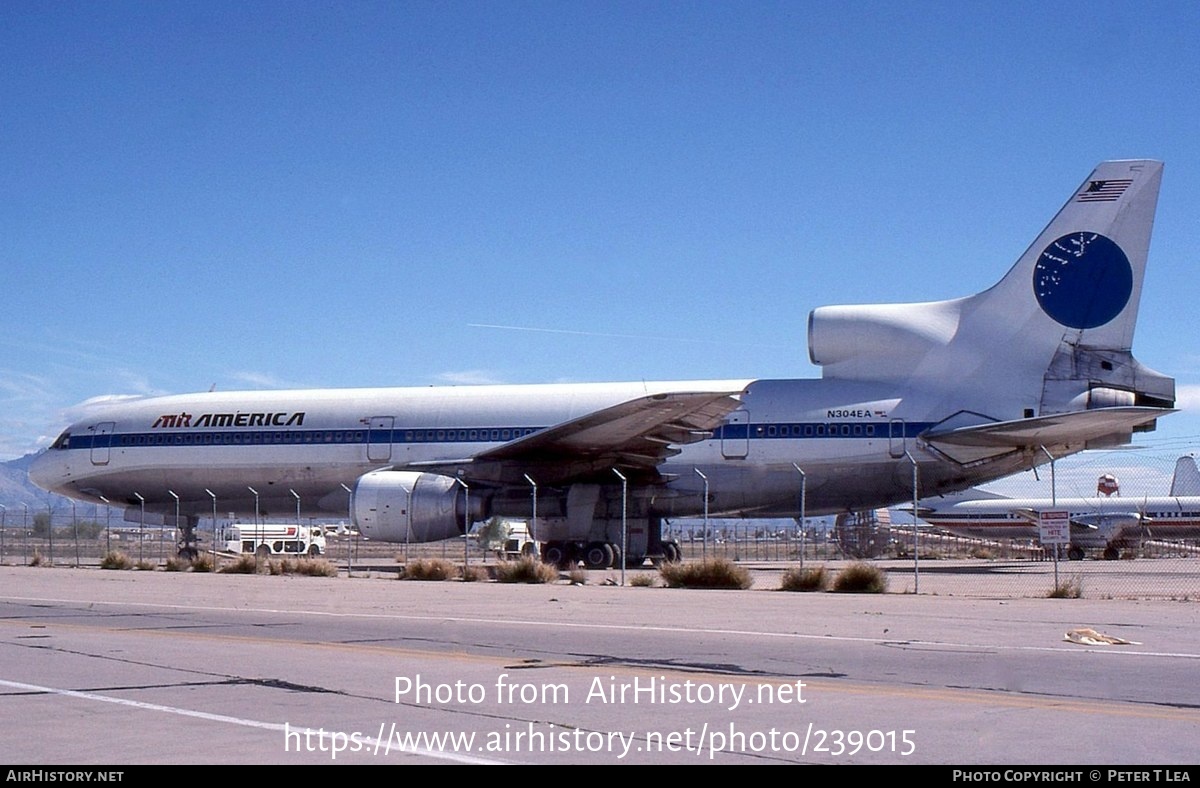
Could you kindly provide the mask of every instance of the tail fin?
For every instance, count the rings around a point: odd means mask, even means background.
[[[1040,322],[1036,327],[1045,347],[1059,342],[1128,351],[1131,347],[1162,173],[1161,162],[1138,160],[1103,162],[1088,177],[997,286],[975,298],[987,309],[1002,308],[1007,317]]]
[[[822,308],[810,314],[810,357],[824,368],[824,377],[866,380],[920,380],[920,388],[933,397],[929,405],[969,409],[994,420],[1010,420],[1110,406],[1150,405],[1170,408],[1174,399],[1174,381],[1140,365],[1130,354],[1163,165],[1151,159],[1103,162],[1088,177],[1000,282],[984,292],[965,298],[936,303]]]
[[[1200,476],[1194,456],[1186,455],[1178,458],[1170,492],[1171,497],[1200,496]]]

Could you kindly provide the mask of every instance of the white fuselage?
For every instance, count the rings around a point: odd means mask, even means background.
[[[172,512],[178,494],[182,513],[206,516],[212,509],[265,514],[294,512],[297,495],[305,509],[337,514],[346,512],[349,488],[366,472],[439,460],[466,458],[524,435],[635,398],[659,392],[704,388],[743,391],[741,407],[707,440],[681,446],[681,452],[660,465],[662,481],[644,501],[644,512],[661,516],[702,515],[706,476],[710,515],[796,516],[803,482],[808,514],[886,505],[912,498],[910,456],[920,463],[922,490],[929,492],[966,487],[1028,466],[1029,459],[1011,455],[968,472],[921,447],[913,436],[947,414],[918,413],[900,398],[880,396],[876,385],[817,380],[655,382],[206,393],[137,400],[110,406],[71,426],[55,446],[36,460],[30,476],[43,487],[78,499]],[[497,498],[492,515],[527,515],[528,502],[523,498]]]
[[[1141,538],[1172,539],[1200,539],[1200,496],[1163,496],[1132,498],[1096,496],[1085,498],[1037,499],[997,498],[960,501],[923,511],[920,517],[930,524],[955,535],[990,539],[1007,538],[1035,540],[1039,536],[1036,514],[1045,511],[1064,511],[1070,514],[1072,543],[1085,547],[1105,547],[1111,543]]]

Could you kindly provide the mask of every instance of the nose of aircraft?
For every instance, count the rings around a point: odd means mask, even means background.
[[[53,491],[64,478],[62,462],[58,457],[54,456],[56,452],[48,450],[35,457],[29,469],[29,478],[37,486],[48,491]]]

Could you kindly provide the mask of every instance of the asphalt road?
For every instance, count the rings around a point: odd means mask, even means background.
[[[775,764],[1194,764],[1200,733],[1200,607],[1189,601],[1031,598],[995,599],[926,594],[851,595],[622,587],[397,581],[381,577],[327,578],[219,575],[0,566],[0,747],[7,762],[32,764],[261,763]],[[1090,646],[1064,641],[1065,632],[1081,626],[1136,642],[1130,645]]]

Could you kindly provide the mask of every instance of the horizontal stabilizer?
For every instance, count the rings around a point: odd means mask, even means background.
[[[1126,407],[1103,408],[1024,419],[991,423],[923,433],[921,437],[930,444],[1000,448],[1028,448],[1066,444],[1076,444],[1117,434],[1132,432],[1136,428],[1174,411],[1170,409],[1132,406]]]

